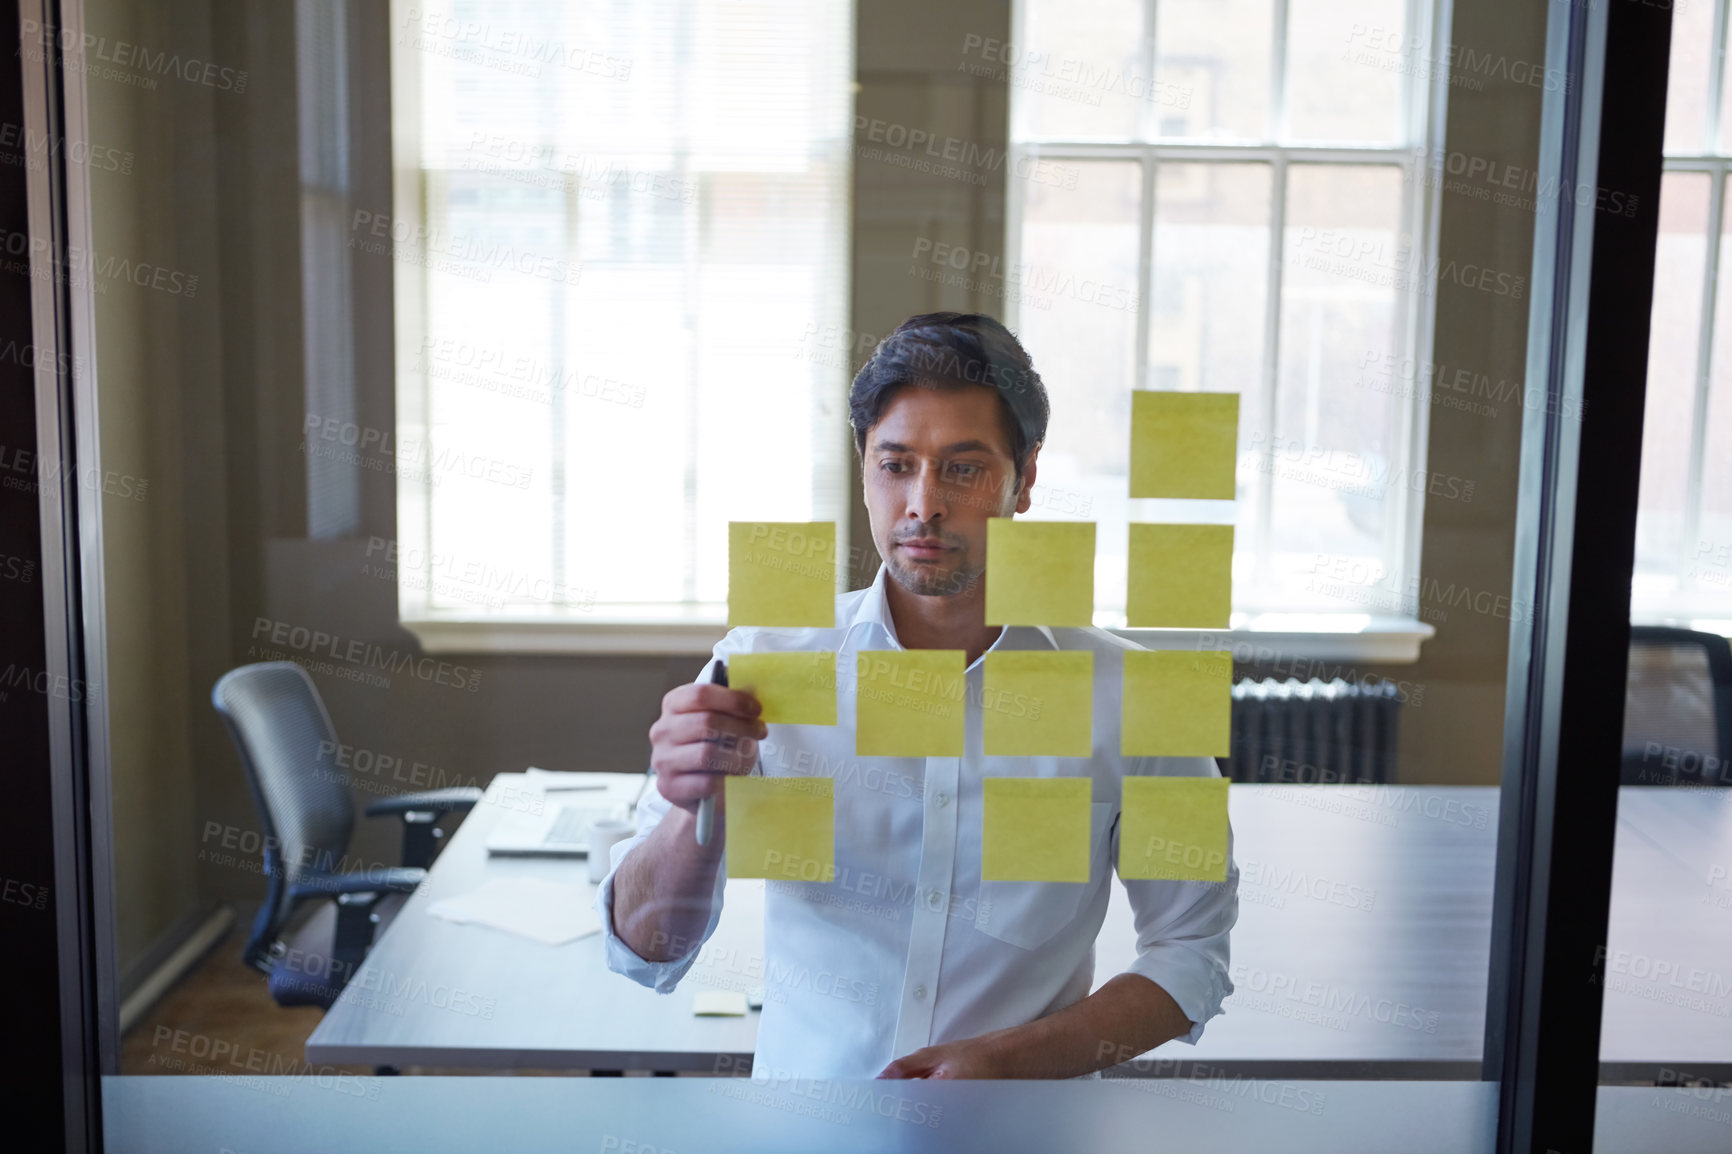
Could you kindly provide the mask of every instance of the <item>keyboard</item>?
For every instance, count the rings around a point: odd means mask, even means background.
[[[588,828],[593,823],[611,817],[614,810],[612,806],[567,806],[561,807],[543,839],[543,845],[576,845],[585,842]]]

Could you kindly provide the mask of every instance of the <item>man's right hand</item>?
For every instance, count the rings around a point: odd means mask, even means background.
[[[706,682],[681,685],[664,696],[661,715],[648,732],[652,744],[651,765],[656,775],[658,790],[670,804],[694,813],[703,798],[722,794],[724,776],[749,774],[757,760],[757,743],[767,735],[767,727],[759,718],[761,706],[750,693]]]

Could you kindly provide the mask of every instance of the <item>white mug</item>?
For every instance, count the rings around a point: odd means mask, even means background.
[[[611,848],[635,835],[635,823],[627,819],[609,819],[596,820],[588,829],[588,877],[593,884],[602,881],[611,868]]]

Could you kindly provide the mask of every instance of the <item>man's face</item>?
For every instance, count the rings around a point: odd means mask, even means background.
[[[909,386],[897,391],[867,435],[863,460],[864,493],[875,544],[893,579],[907,592],[925,596],[950,596],[968,591],[985,568],[987,520],[1027,511],[1035,471],[1034,450],[1030,450],[1019,489],[999,395],[991,387],[966,385],[944,388]]]

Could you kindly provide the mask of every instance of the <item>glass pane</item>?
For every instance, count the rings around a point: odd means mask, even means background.
[[[1411,463],[1395,438],[1397,410],[1392,393],[1332,387],[1355,379],[1366,365],[1396,355],[1398,303],[1402,291],[1429,297],[1434,289],[1422,256],[1400,230],[1403,183],[1400,170],[1392,167],[1298,165],[1289,170],[1279,342],[1273,430],[1251,422],[1260,467],[1273,481],[1272,552],[1256,593],[1268,603],[1291,606],[1318,597],[1309,589],[1317,556],[1339,557],[1351,565],[1383,565],[1385,537],[1396,503],[1409,499]]]
[[[1714,50],[1713,29],[1715,3],[1691,3],[1676,5],[1672,14],[1672,32],[1663,148],[1668,153],[1700,153],[1706,146],[1707,113],[1710,96],[1708,89],[1710,61]]]
[[[1410,35],[1405,25],[1407,6],[1400,0],[1292,0],[1289,9],[1285,136],[1293,140],[1391,144],[1403,138],[1403,78],[1437,68],[1437,48],[1418,31]]]
[[[1164,0],[1156,6],[1156,79],[1163,95],[1173,98],[1157,107],[1153,134],[1159,137],[1207,140],[1263,140],[1271,137],[1270,110],[1271,46],[1273,33],[1272,0]]]
[[[970,0],[922,7],[822,0],[452,0],[451,4],[84,0],[104,52],[245,70],[245,93],[160,74],[153,88],[89,71],[92,136],[135,163],[94,169],[96,258],[204,274],[196,297],[113,275],[95,299],[103,466],[117,474],[103,519],[114,844],[122,1063],[117,1095],[158,1096],[144,1134],[116,1121],[114,1148],[300,1150],[347,1093],[406,1146],[429,1085],[505,1148],[525,1144],[534,1081],[561,1105],[566,1144],[586,1150],[1073,1148],[1076,1134],[1215,1134],[1221,1147],[1344,1149],[1407,1150],[1416,1102],[1439,1149],[1484,1150],[1496,1085],[1481,1078],[1508,632],[1483,571],[1508,581],[1508,504],[1435,504],[1413,521],[1414,470],[1441,459],[1511,501],[1521,412],[1439,420],[1414,357],[1519,381],[1528,301],[1475,293],[1487,310],[1439,310],[1419,253],[1531,252],[1532,213],[1452,196],[1444,233],[1424,236],[1402,120],[1446,123],[1453,153],[1530,175],[1541,88],[1505,86],[1513,115],[1412,82],[1439,49],[1411,41],[1429,5],[1257,0]],[[833,790],[835,879],[727,877],[714,931],[658,993],[611,948],[619,925],[592,914],[612,854],[546,823],[671,820],[652,728],[670,694],[747,648],[840,651],[925,642],[882,586],[878,629],[730,631],[722,622],[729,520],[837,518],[857,587],[881,572],[874,476],[846,429],[852,373],[902,321],[950,305],[1003,320],[1032,360],[1052,405],[1027,518],[1094,523],[1097,620],[1122,624],[1132,521],[1233,523],[1231,629],[1052,631],[1054,644],[1095,653],[1088,753],[985,755],[980,661],[967,677],[963,757],[858,754],[860,685],[840,677],[835,725],[771,725],[763,772],[825,777]],[[873,1078],[893,1058],[1030,1024],[1106,987],[1135,963],[1160,973],[1200,1028],[1085,1043],[1085,1061],[1131,1083],[1048,1092]],[[1128,425],[1136,388],[1170,399],[1208,390],[1240,396],[1235,500],[1130,500]],[[1235,873],[1124,881],[1111,848],[1130,773],[1227,777]],[[985,781],[1018,774],[1090,779],[1086,884],[985,878]],[[1227,653],[1205,703],[1230,733],[1219,752],[1124,753],[1121,653],[1178,644]],[[301,804],[279,822],[211,695],[219,677],[258,664],[318,695],[276,732],[315,736],[277,764]],[[372,921],[357,902],[273,906],[288,824],[311,813],[312,863],[338,872],[430,863],[429,874]],[[1367,613],[1409,611],[1369,574],[1417,552],[1434,587],[1473,593],[1419,650],[1353,632]],[[163,1101],[233,1092],[264,1102],[208,1143],[156,1133],[196,1119]],[[461,920],[503,890],[531,914],[572,917],[565,942]],[[370,803],[443,787],[479,787],[437,826],[365,813]],[[897,400],[970,402],[968,435],[994,446],[1005,425],[985,391],[906,389]],[[1206,956],[1167,903],[1202,903],[1224,922],[1232,894],[1231,953]],[[1286,137],[1399,147],[1341,166],[1270,146]],[[1536,25],[1455,1],[1517,41],[1476,46],[1525,61]],[[326,969],[343,912],[365,949]],[[213,945],[170,981],[162,967],[207,929]],[[986,537],[980,503],[955,501],[957,532]],[[1347,1072],[1426,1081],[1406,1087],[1324,1083]],[[1039,629],[1011,626],[1003,647],[1044,647]],[[331,159],[310,182],[300,150]]]
[[[1143,0],[1032,0],[1023,9],[1022,40],[1008,43],[976,34],[964,40],[962,68],[967,74],[1006,82],[1012,90],[1016,138],[1027,140],[1133,139],[1139,135],[1144,116],[1183,111],[1185,93],[1151,84],[1144,48],[1146,36]]]

